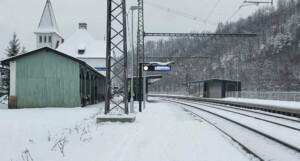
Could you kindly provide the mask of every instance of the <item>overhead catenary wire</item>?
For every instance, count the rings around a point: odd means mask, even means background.
[[[157,4],[153,3],[154,2],[144,1],[144,4],[161,10],[171,13],[187,18],[191,19],[195,21],[205,22],[206,23],[212,25],[216,25],[219,23],[211,21],[210,21],[203,18],[202,18],[195,16],[173,9]]]
[[[202,24],[201,31],[207,22],[209,18],[212,14],[218,5],[221,0],[218,0],[215,4],[213,8],[205,20],[206,21]]]
[[[239,8],[234,12],[232,16],[231,16],[226,20],[226,24],[232,17],[234,17],[242,7],[244,7],[252,5],[258,5],[262,3],[266,4],[270,4],[273,5],[273,0],[269,1],[271,2],[263,1],[265,2],[255,1],[249,1],[245,0]]]
[[[239,10],[237,10],[226,20],[226,24],[230,19],[231,21],[231,18],[235,16],[241,8],[240,6],[238,9]]]

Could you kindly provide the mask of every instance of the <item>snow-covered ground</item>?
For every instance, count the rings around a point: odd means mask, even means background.
[[[54,108],[32,109],[20,109],[16,110],[0,109],[0,155],[2,160],[22,161],[22,155],[24,158],[32,156],[33,160],[51,161],[56,160],[69,161],[80,161],[84,160],[93,161],[153,161],[166,161],[170,160],[178,161],[221,160],[240,161],[248,159],[228,141],[225,137],[212,127],[185,111],[180,106],[156,100],[147,104],[146,110],[142,113],[137,114],[136,122],[132,123],[106,123],[96,124],[95,121],[97,114],[102,113],[103,103],[85,108]]]
[[[8,97],[9,96],[5,95],[1,97],[0,98],[0,109],[8,109]]]
[[[0,109],[8,109],[8,105],[6,104],[4,104],[0,103]]]
[[[228,101],[240,102],[249,103],[258,104],[274,106],[275,107],[284,107],[298,109],[300,110],[300,102],[284,101],[268,100],[255,99],[239,98],[237,98],[239,99],[230,97],[228,98],[224,98],[221,100]]]

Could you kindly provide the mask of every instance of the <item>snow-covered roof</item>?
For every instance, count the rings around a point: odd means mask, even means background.
[[[35,32],[36,33],[59,33],[58,27],[56,21],[53,10],[50,0],[47,0],[40,22],[38,28]]]
[[[86,61],[80,60],[80,59],[67,54],[51,48],[47,47],[43,47],[38,49],[37,49],[21,54],[11,57],[1,60],[0,63],[4,65],[8,65],[11,60],[13,60],[30,55],[37,53],[40,51],[46,50],[47,52],[50,51],[53,53],[60,55],[67,58],[75,61],[80,63],[81,64],[82,64],[93,71],[100,75],[105,76],[102,74],[94,68],[85,62]]]
[[[104,41],[99,40],[95,40],[86,29],[79,29],[74,33],[70,36],[70,37],[66,39],[64,43],[60,45],[57,49],[59,51],[67,54],[74,57],[79,58],[105,58],[106,56],[106,42]],[[79,54],[78,50],[84,48],[84,52],[83,54]]]

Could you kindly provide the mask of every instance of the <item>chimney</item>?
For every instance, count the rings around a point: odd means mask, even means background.
[[[87,23],[79,23],[79,29],[83,29],[87,30]]]

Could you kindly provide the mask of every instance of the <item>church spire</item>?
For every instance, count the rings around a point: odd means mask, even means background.
[[[46,46],[55,49],[62,43],[63,43],[63,38],[60,36],[57,24],[55,18],[52,6],[50,0],[46,0],[46,4],[39,23],[38,28],[34,33],[36,34],[37,49],[38,48],[44,47]]]
[[[46,33],[44,32],[49,32],[53,33],[53,32],[57,33],[59,32],[58,28],[54,14],[52,6],[50,0],[47,0],[46,3],[38,28],[39,29],[35,32],[41,32]]]

